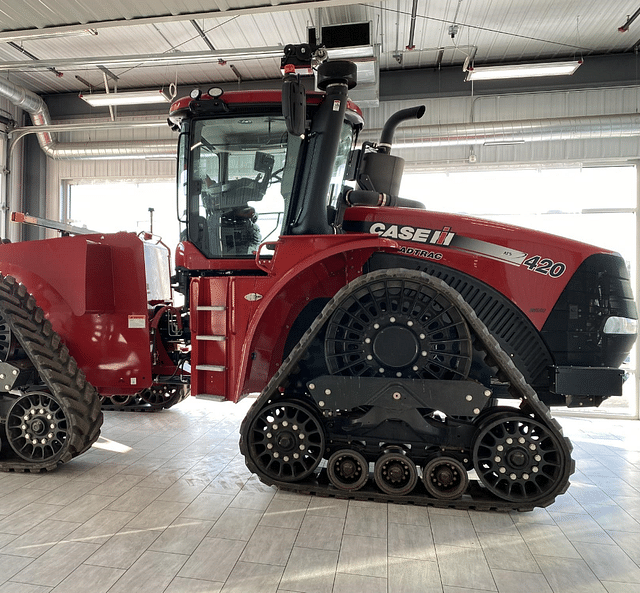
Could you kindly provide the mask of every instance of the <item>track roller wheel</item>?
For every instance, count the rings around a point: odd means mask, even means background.
[[[556,494],[554,491],[566,481],[565,471],[568,463],[558,438],[548,427],[531,417],[516,412],[509,416],[502,411],[497,413],[494,420],[487,419],[480,428],[475,439],[473,449],[473,464],[480,480],[486,488],[502,499],[513,502],[532,502]]]
[[[167,409],[175,405],[186,398],[187,385],[155,384],[148,389],[145,389],[138,394],[141,400],[157,408]]]
[[[410,458],[399,452],[386,452],[376,462],[374,470],[374,476],[377,486],[385,493],[390,495],[399,496],[409,494],[417,484],[418,476],[416,465]]]
[[[325,449],[325,436],[321,421],[311,407],[300,401],[282,400],[267,405],[259,412],[251,424],[247,435],[249,454],[259,471],[271,479],[286,482],[294,482],[302,480],[312,474],[321,460]]]
[[[107,405],[111,405],[124,407],[130,404],[135,400],[135,396],[129,395],[112,395],[114,396],[107,397],[103,403]]]
[[[438,499],[449,500],[460,498],[465,491],[468,485],[468,475],[466,470],[462,464],[454,458],[446,456],[440,456],[432,459],[424,468],[422,479],[428,493]]]
[[[369,465],[364,456],[355,450],[344,449],[336,452],[328,459],[327,470],[330,482],[338,489],[346,491],[354,491],[358,490],[364,486],[368,480],[369,474]]]
[[[6,421],[6,434],[8,443],[17,455],[24,460],[39,462],[51,462],[60,458],[65,448],[68,438],[68,420],[65,411],[59,402],[50,393],[34,391],[20,397],[14,402],[9,410]]]

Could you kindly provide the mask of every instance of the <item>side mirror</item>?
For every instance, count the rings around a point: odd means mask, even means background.
[[[301,136],[305,133],[306,119],[306,91],[296,75],[287,75],[283,81],[282,94],[282,106],[288,132],[293,135],[297,136]]]

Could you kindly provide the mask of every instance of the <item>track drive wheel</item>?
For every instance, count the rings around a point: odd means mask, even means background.
[[[446,500],[453,500],[461,497],[468,485],[468,475],[466,470],[462,464],[454,458],[446,456],[438,456],[429,461],[423,470],[422,480],[429,494],[436,498]]]
[[[329,458],[327,466],[327,471],[330,482],[338,489],[346,491],[355,491],[360,489],[367,483],[369,476],[369,465],[363,455],[356,451],[348,449],[344,449],[336,452]]]
[[[472,341],[470,331],[458,307],[434,286],[413,275],[405,277],[377,277],[360,286],[340,302],[328,323],[325,341],[325,358],[330,374],[348,376],[377,376],[448,380],[466,379],[470,371],[472,355]]]
[[[259,471],[270,479],[285,482],[294,482],[302,480],[312,474],[322,459],[325,447],[325,435],[321,420],[309,404],[296,400],[281,400],[267,405],[259,412],[250,425],[247,437],[249,456]]]
[[[376,462],[374,470],[374,476],[377,486],[385,493],[390,495],[399,496],[409,494],[417,484],[418,476],[416,465],[413,461],[401,452],[390,451],[383,454]]]
[[[500,410],[493,420],[486,419],[477,433],[473,448],[473,465],[482,484],[495,495],[510,502],[527,502],[534,503],[538,500],[558,494],[557,489],[566,483],[568,462],[563,449],[556,435],[544,424],[529,416],[516,412],[510,416]]]

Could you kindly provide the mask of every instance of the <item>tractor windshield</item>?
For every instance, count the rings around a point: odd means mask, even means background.
[[[301,139],[288,134],[283,117],[274,115],[249,116],[194,120],[188,142],[181,149],[184,170],[190,172],[190,177],[184,179],[184,187],[188,188],[188,238],[207,258],[251,256],[261,242],[277,239],[281,233],[285,215],[289,205]]]

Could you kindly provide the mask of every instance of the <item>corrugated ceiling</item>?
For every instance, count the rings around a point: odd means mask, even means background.
[[[165,86],[174,82],[181,84],[205,84],[243,80],[279,78],[278,58],[243,60],[233,59],[234,52],[241,49],[274,47],[307,41],[307,27],[312,26],[370,21],[373,31],[372,43],[378,47],[380,70],[390,70],[462,65],[468,54],[474,56],[475,64],[575,57],[632,51],[640,39],[640,19],[624,34],[617,30],[640,4],[621,0],[415,0],[396,0],[368,3],[332,0],[266,3],[258,0],[0,0],[0,74],[39,94],[87,90],[87,83],[99,90],[104,88],[103,72],[95,64],[83,65],[84,58],[97,57],[118,77],[118,89]],[[175,53],[179,63],[168,65],[149,65],[148,56]],[[113,65],[117,56],[140,56],[140,62],[123,66]],[[206,63],[191,63],[195,54],[214,57]],[[219,52],[229,51],[231,58],[221,62]],[[205,32],[207,40],[201,38],[198,28]]]

